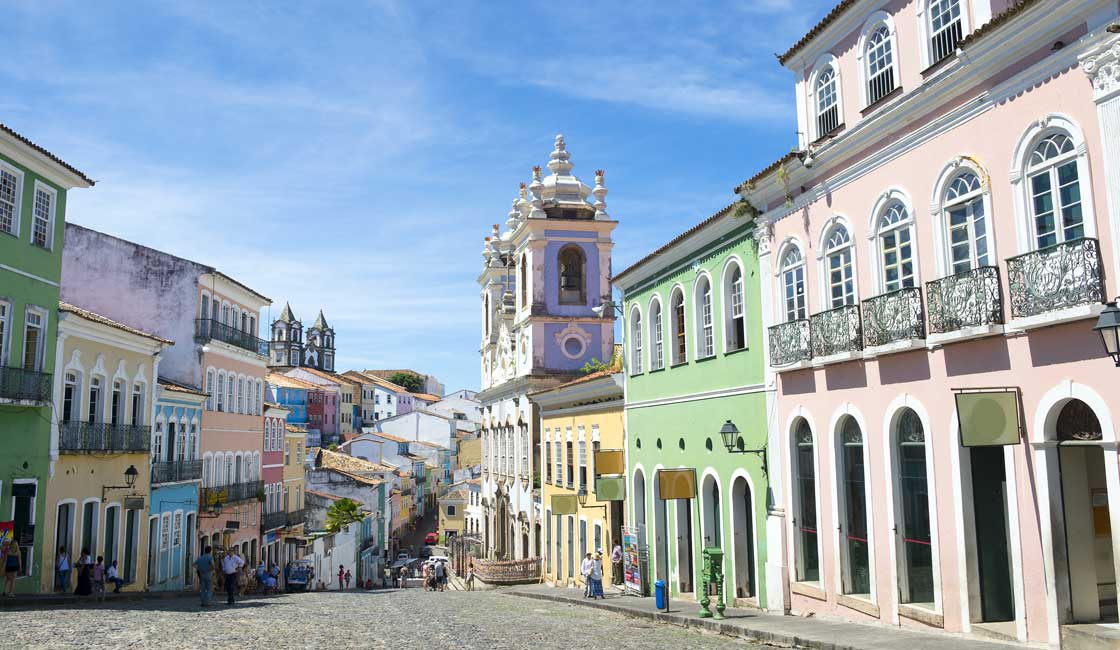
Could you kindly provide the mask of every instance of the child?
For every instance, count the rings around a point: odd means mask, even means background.
[[[104,557],[99,555],[93,568],[92,576],[93,580],[93,593],[100,596],[103,599],[105,595],[105,570]]]

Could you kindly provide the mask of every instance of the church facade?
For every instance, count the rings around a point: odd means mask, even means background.
[[[482,272],[478,276],[482,322],[480,352],[483,458],[482,506],[486,523],[482,539],[489,557],[503,560],[540,557],[543,519],[540,484],[541,456],[539,414],[526,395],[558,385],[582,375],[584,366],[596,359],[607,364],[613,353],[614,310],[599,308],[610,296],[612,233],[617,224],[606,212],[603,171],[596,172],[594,188],[572,175],[573,166],[563,136],[557,136],[547,167],[550,174],[544,178],[541,167],[533,167],[531,183],[521,185],[503,230],[496,224],[484,243]]]
[[[285,307],[278,319],[271,324],[271,333],[269,361],[269,368],[306,367],[333,373],[335,369],[335,332],[327,323],[321,309],[314,324],[304,332],[302,322],[294,315],[289,303]]]

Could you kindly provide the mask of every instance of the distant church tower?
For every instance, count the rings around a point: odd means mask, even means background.
[[[269,368],[309,367],[334,373],[335,347],[335,332],[327,323],[321,309],[314,324],[307,330],[305,342],[303,325],[294,315],[287,302],[280,316],[271,326],[271,334]]]
[[[329,327],[321,310],[320,310],[316,321],[307,331],[307,343],[304,355],[304,365],[328,372],[334,372],[334,330]]]
[[[481,317],[480,361],[483,414],[483,497],[488,519],[484,542],[491,557],[514,559],[540,556],[542,550],[541,530],[543,514],[532,493],[534,469],[541,463],[539,424],[527,395],[579,377],[581,368],[594,358],[608,364],[613,354],[614,311],[597,314],[593,310],[610,297],[612,233],[617,224],[606,212],[604,173],[597,170],[593,188],[571,174],[573,168],[563,135],[558,135],[547,165],[550,174],[543,178],[541,167],[534,167],[530,184],[522,183],[503,230],[496,224],[484,242],[482,271],[479,276]]]

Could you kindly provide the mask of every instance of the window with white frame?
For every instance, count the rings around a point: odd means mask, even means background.
[[[0,163],[0,231],[15,236],[19,237],[21,184],[22,174],[13,168]]]
[[[867,39],[865,52],[867,81],[867,104],[871,105],[888,95],[895,89],[894,54],[890,31],[887,25],[883,24],[876,28]]]
[[[172,542],[173,547],[179,547],[182,543],[182,513],[177,511],[174,514]]]
[[[827,135],[839,128],[839,105],[838,80],[835,68],[830,65],[821,71],[817,78],[814,92],[816,111],[816,124],[817,130],[816,135],[818,139]]]
[[[166,552],[169,547],[171,522],[170,513],[165,513],[162,517],[160,529],[160,550]]]
[[[44,314],[36,309],[27,309],[25,316],[23,362],[23,369],[41,373],[44,359],[45,330],[46,318]]]
[[[90,382],[88,398],[88,414],[87,422],[92,423],[99,423],[103,421],[102,402],[102,378],[98,376],[92,376]]]
[[[725,274],[724,297],[723,301],[725,314],[725,351],[729,352],[744,349],[746,345],[745,313],[744,283],[742,269],[735,262]]]
[[[188,459],[187,448],[187,430],[185,425],[180,422],[175,431],[175,450],[176,460],[180,462],[186,461]]]
[[[123,418],[124,398],[123,396],[124,382],[121,380],[115,380],[113,383],[110,405],[110,423],[114,425],[123,424]]]
[[[8,354],[8,335],[10,327],[9,322],[11,311],[11,303],[4,301],[0,301],[0,366],[6,365]]]
[[[969,170],[958,175],[950,182],[943,195],[943,210],[947,230],[948,254],[951,274],[961,273],[989,264],[988,237],[982,182],[977,174]]]
[[[225,377],[224,373],[220,372],[217,375],[217,411],[221,412],[224,411],[225,399]]]
[[[155,428],[152,440],[151,451],[151,457],[153,462],[163,462],[163,440],[165,433],[164,422],[158,419],[155,424]]]
[[[34,191],[34,200],[32,212],[32,225],[31,244],[47,249],[52,248],[54,218],[57,194],[55,190],[36,181]]]
[[[670,317],[673,336],[672,347],[672,364],[684,363],[687,359],[686,323],[685,314],[685,304],[683,291],[678,288],[672,292],[670,297],[671,307]]]
[[[207,393],[206,404],[205,408],[208,410],[214,410],[214,398],[215,394],[214,381],[214,370],[207,370],[206,381],[206,388],[205,392]]]
[[[696,354],[698,358],[706,358],[714,355],[714,329],[712,309],[712,289],[710,281],[706,276],[702,276],[697,282],[695,291],[696,311],[698,337]]]
[[[198,438],[198,422],[192,421],[189,426],[189,435],[188,460],[197,460],[199,455]]]
[[[227,400],[228,412],[232,413],[236,412],[237,406],[235,396],[235,378],[233,375],[229,375],[227,385]]]
[[[146,420],[144,416],[144,385],[140,383],[133,384],[132,399],[131,422],[132,426],[142,426]]]
[[[245,408],[246,404],[245,382],[244,378],[240,377],[239,376],[237,386],[237,412],[240,414],[245,414],[246,412]]]
[[[830,309],[855,304],[856,300],[854,287],[853,266],[853,253],[851,240],[847,228],[841,224],[835,224],[826,239],[825,252],[826,278],[828,293],[828,305]]]
[[[650,370],[659,370],[663,368],[664,364],[663,335],[663,326],[661,304],[660,299],[655,297],[650,304],[648,321],[649,320],[651,347]]]
[[[1073,140],[1067,133],[1059,132],[1043,138],[1034,148],[1029,158],[1027,170],[1030,205],[1036,248],[1040,249],[1083,237],[1085,233],[1077,155]]]
[[[912,220],[904,204],[900,201],[894,200],[887,205],[878,218],[878,241],[880,252],[882,288],[885,293],[914,286],[915,280],[911,226]]]
[[[955,52],[957,45],[963,36],[963,25],[960,0],[931,0],[929,7],[929,23],[931,43],[931,65],[937,63]]]
[[[631,312],[630,327],[630,342],[631,370],[632,374],[639,374],[643,372],[642,343],[642,326],[640,309],[634,307]]]
[[[77,420],[80,409],[80,398],[78,378],[78,373],[71,371],[67,371],[64,376],[63,407],[62,420],[68,422]]]
[[[804,261],[800,250],[795,246],[790,246],[781,259],[780,273],[782,277],[783,299],[786,321],[805,319],[807,316]]]

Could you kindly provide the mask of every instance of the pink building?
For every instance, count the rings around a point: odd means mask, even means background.
[[[287,523],[288,500],[284,486],[284,467],[285,463],[284,450],[288,410],[279,404],[264,402],[264,431],[262,449],[262,477],[264,496],[262,517],[260,526],[262,550],[261,557],[269,566],[274,562],[281,564],[282,533]]]
[[[771,410],[771,478],[775,501],[769,520],[768,582],[791,613],[999,637],[1059,647],[1064,624],[1114,619],[1120,519],[1120,469],[1112,410],[1120,411],[1120,399],[1108,386],[1120,376],[1092,329],[1103,302],[1118,294],[1120,211],[1120,7],[1115,0],[846,0],[779,59],[795,75],[800,147],[737,188],[758,211],[765,321],[776,403]]]

